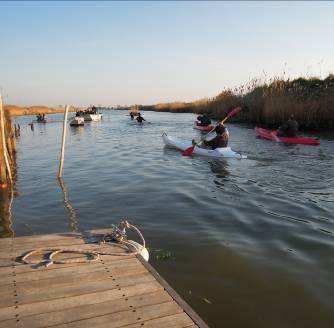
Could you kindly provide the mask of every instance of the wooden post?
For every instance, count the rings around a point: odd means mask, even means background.
[[[9,180],[12,185],[12,177],[11,170],[9,162],[8,153],[6,142],[5,129],[5,120],[3,104],[2,100],[2,96],[0,93],[0,130],[1,128],[0,134],[2,146],[3,156],[6,167],[8,180]]]
[[[65,109],[64,116],[63,126],[62,143],[60,157],[59,169],[58,173],[58,177],[62,177],[63,164],[64,160],[65,144],[66,137],[67,123],[67,116],[69,108],[68,104]]]

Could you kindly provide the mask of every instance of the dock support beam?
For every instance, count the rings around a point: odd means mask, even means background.
[[[0,132],[1,140],[0,140],[2,147],[0,147],[4,153],[0,155],[1,156],[2,155],[4,160],[7,173],[7,178],[12,186],[12,180],[11,167],[10,167],[8,151],[6,142],[5,127],[5,118],[3,105],[2,96],[0,93]],[[4,181],[0,182],[5,184],[5,182],[4,177],[0,177],[0,178],[4,180]]]

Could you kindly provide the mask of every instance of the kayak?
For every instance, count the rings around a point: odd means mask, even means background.
[[[192,153],[199,155],[217,158],[231,158],[244,159],[248,157],[246,155],[242,155],[234,151],[229,147],[219,148],[217,148],[213,150],[196,146],[195,145],[194,152]],[[166,146],[172,147],[180,150],[183,151],[188,148],[192,146],[192,142],[190,141],[185,141],[175,138],[168,136],[167,133],[163,133],[162,137],[164,142]]]
[[[288,144],[293,144],[314,145],[318,145],[321,143],[318,139],[310,137],[281,137],[277,136],[277,131],[272,131],[257,127],[255,127],[255,131],[257,136],[261,138],[278,142],[282,142]]]
[[[214,127],[213,125],[203,126],[199,125],[199,122],[197,121],[195,121],[194,126],[194,128],[203,132],[207,132],[211,131]]]

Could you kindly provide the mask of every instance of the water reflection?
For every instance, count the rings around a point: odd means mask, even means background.
[[[73,232],[78,232],[79,230],[79,226],[75,210],[72,205],[68,198],[68,193],[67,188],[62,178],[60,177],[57,178],[57,179],[63,193],[64,203],[69,215],[70,225],[70,230]]]
[[[228,168],[229,168],[229,164],[226,161],[222,160],[213,160],[215,161],[210,161],[209,163],[211,170],[218,178],[223,179],[224,179],[230,174]]]
[[[84,135],[85,127],[86,126],[70,126],[71,132],[71,134],[75,136],[76,135],[80,135],[80,136]]]

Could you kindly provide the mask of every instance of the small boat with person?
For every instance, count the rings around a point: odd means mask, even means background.
[[[278,131],[276,130],[271,131],[263,128],[257,127],[255,127],[255,131],[256,135],[260,138],[277,142],[281,142],[287,144],[295,144],[312,145],[317,146],[315,145],[320,145],[320,143],[319,139],[310,137],[306,137],[294,136],[295,137],[280,136],[278,135]]]
[[[226,147],[213,149],[204,148],[199,146],[194,146],[193,153],[197,155],[206,156],[216,158],[229,158],[244,159],[248,157],[233,151],[230,147]],[[165,145],[183,151],[183,152],[193,146],[192,141],[183,140],[175,138],[168,136],[165,131],[162,136]]]
[[[97,108],[94,106],[92,106],[92,107],[85,110],[80,110],[76,112],[76,117],[81,117],[87,122],[93,121],[96,122],[101,120],[102,118],[102,114],[98,113]]]
[[[85,118],[76,116],[74,117],[70,120],[70,126],[76,127],[80,126],[84,126],[84,119]]]

